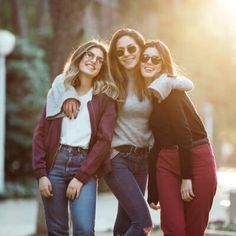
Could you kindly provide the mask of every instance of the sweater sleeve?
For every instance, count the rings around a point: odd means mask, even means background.
[[[177,76],[176,78],[171,80],[172,85],[172,89],[174,89],[182,91],[189,91],[193,89],[194,87],[194,85],[192,81],[186,77],[184,76]]]
[[[117,113],[116,104],[114,100],[110,98],[106,97],[106,104],[104,104],[104,110],[97,128],[98,129],[96,137],[96,140],[88,154],[87,158],[82,162],[82,165],[79,171],[76,175],[75,177],[80,181],[84,183],[86,183],[90,177],[94,175],[106,158],[110,158],[110,154],[111,144],[114,128],[116,123]]]
[[[78,101],[79,102],[77,93],[74,87],[72,86],[67,87],[69,88],[65,88],[64,81],[65,79],[63,74],[56,76],[51,88],[48,93],[47,97],[46,114],[47,119],[52,119],[62,117],[64,116],[64,114],[62,110],[63,103],[68,99],[74,99]]]
[[[191,155],[192,139],[192,135],[188,120],[186,115],[185,106],[185,99],[188,99],[184,92],[179,92],[175,91],[170,97],[168,107],[170,120],[177,143],[179,147],[181,174],[183,179],[191,179],[192,177],[192,166]],[[190,112],[192,111],[187,111]]]
[[[149,204],[152,203],[153,203],[157,204],[159,200],[158,193],[157,185],[156,170],[156,164],[158,157],[158,152],[155,146],[154,146],[151,151],[148,160],[148,196],[147,200]]]
[[[156,91],[160,94],[161,98],[161,102],[162,101],[167,98],[170,94],[172,90],[176,89],[177,90],[184,91],[188,91],[192,90],[194,86],[192,81],[189,79],[183,76],[178,76],[174,78],[170,77],[169,78],[166,74],[162,74],[162,75],[151,83],[148,87]]]

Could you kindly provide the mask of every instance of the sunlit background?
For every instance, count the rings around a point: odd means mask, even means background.
[[[45,96],[55,76],[61,72],[64,62],[69,52],[80,43],[93,38],[102,39],[108,42],[112,34],[121,27],[131,27],[141,32],[147,40],[159,38],[167,44],[182,72],[194,82],[195,88],[189,94],[197,108],[207,128],[215,152],[218,169],[220,192],[217,202],[224,210],[229,209],[231,204],[228,193],[236,186],[235,172],[236,162],[236,67],[236,0],[96,0],[59,0],[14,0],[10,1],[0,0],[0,29],[10,30],[17,38],[15,51],[6,58],[7,74],[6,138],[5,159],[5,192],[1,194],[1,198],[5,199],[17,197],[34,197],[36,190],[31,171],[31,146],[32,134],[42,107],[45,102]],[[106,192],[107,188],[102,181],[99,186],[99,191]],[[213,220],[218,219],[214,215]]]

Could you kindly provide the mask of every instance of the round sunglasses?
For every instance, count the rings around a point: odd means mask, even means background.
[[[159,64],[161,62],[161,58],[157,56],[153,56],[145,55],[146,54],[142,55],[141,60],[141,62],[146,63],[151,59],[151,63],[155,65]]]
[[[137,47],[133,45],[129,45],[129,46],[126,47],[128,48],[122,48],[117,50],[116,53],[117,56],[120,57],[124,56],[125,52],[126,49],[130,54],[136,53],[135,52],[137,51]]]
[[[96,62],[98,62],[101,66],[104,62],[104,59],[101,57],[97,56],[91,51],[86,51],[86,55],[89,60],[93,60],[96,56]]]

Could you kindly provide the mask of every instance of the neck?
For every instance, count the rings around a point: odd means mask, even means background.
[[[85,94],[92,88],[92,84],[93,78],[87,76],[83,74],[82,73],[79,77],[80,81],[80,87],[79,85],[76,89],[77,93],[81,96]]]
[[[134,77],[134,69],[132,70],[127,70],[126,73],[128,77]]]

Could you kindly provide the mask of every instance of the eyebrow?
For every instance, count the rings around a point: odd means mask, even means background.
[[[130,43],[132,44],[128,44],[126,47],[131,46],[135,45],[133,46],[137,45],[134,43]],[[118,46],[120,47],[116,47],[119,48],[124,48],[124,46]]]

